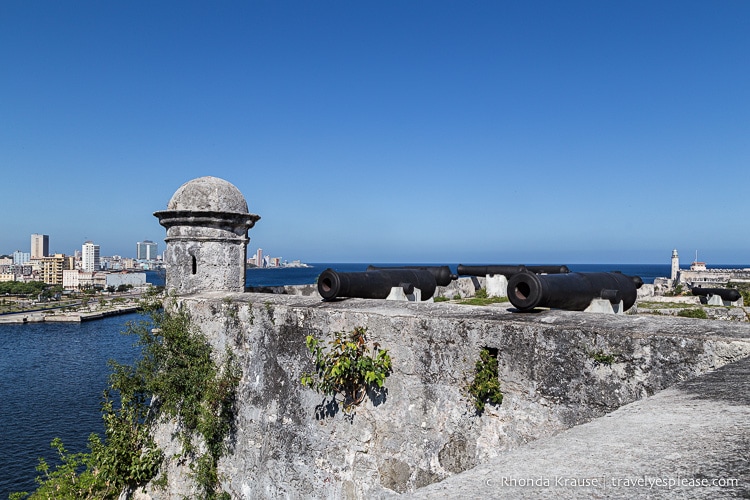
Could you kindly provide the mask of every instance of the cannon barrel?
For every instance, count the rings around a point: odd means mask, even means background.
[[[721,297],[723,301],[728,301],[733,302],[739,300],[741,296],[740,292],[736,289],[718,288],[709,288],[693,287],[691,290],[692,294],[696,296],[704,296],[717,295]]]
[[[545,274],[539,275],[529,272],[513,274],[508,283],[508,297],[513,306],[522,311],[527,311],[537,307],[555,308],[576,311],[585,310],[594,298],[602,298],[608,300],[612,303],[617,303],[622,300],[625,311],[634,305],[637,297],[637,289],[642,281],[640,277],[628,276],[618,272],[612,272]]]
[[[332,269],[328,268],[319,275],[317,284],[320,295],[326,300],[343,297],[383,299],[387,298],[393,287],[402,287],[406,293],[412,293],[415,287],[420,289],[422,300],[426,300],[432,297],[437,285],[434,275],[429,271],[417,269],[402,269],[376,270],[361,272],[340,273]]]
[[[459,264],[457,268],[458,275],[472,276],[503,275],[508,277],[524,271],[528,271],[537,274],[548,274],[569,273],[570,271],[567,266],[563,265],[467,265]]]
[[[457,279],[458,275],[452,273],[448,265],[440,266],[400,266],[386,267],[369,265],[366,271],[391,270],[395,270],[412,269],[428,271],[435,277],[436,283],[439,286],[448,286],[452,281]]]

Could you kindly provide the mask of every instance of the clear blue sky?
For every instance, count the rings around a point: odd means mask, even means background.
[[[163,209],[179,185],[206,174],[224,178],[243,191],[251,211],[263,217],[250,233],[249,255],[259,246],[272,255],[312,262],[667,263],[674,247],[688,263],[696,249],[707,263],[750,263],[749,203],[750,167],[750,11],[749,1],[408,1],[76,2],[5,0],[0,5],[0,163],[3,181],[0,193],[0,254],[29,249],[31,233],[49,233],[51,250],[71,254],[88,238],[99,244],[103,255],[135,256],[135,242],[149,238],[164,247],[165,232],[151,213]]]

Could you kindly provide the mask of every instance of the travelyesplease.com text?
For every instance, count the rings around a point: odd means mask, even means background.
[[[731,478],[681,477],[680,476],[668,477],[643,475],[634,477],[609,477],[605,476],[591,477],[560,476],[548,477],[508,477],[502,476],[485,480],[488,487],[519,487],[556,488],[592,488],[596,489],[617,488],[637,488],[660,489],[715,487],[732,488],[739,486],[739,479]]]

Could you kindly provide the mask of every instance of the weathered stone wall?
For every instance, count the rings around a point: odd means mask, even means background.
[[[225,489],[235,498],[367,498],[387,493],[411,491],[442,479],[527,442],[586,421],[680,381],[750,355],[750,325],[707,320],[549,311],[525,314],[510,313],[507,305],[480,307],[443,303],[412,303],[354,299],[332,302],[301,296],[248,293],[206,293],[177,299],[189,309],[195,322],[222,353],[226,345],[235,351],[243,366],[236,431],[232,439],[232,452],[219,463]],[[340,413],[322,418],[315,413],[324,398],[299,384],[300,374],[313,368],[304,342],[306,335],[328,338],[332,332],[352,330],[356,326],[368,327],[369,336],[391,352],[394,373],[386,380],[387,396],[367,398],[351,419]],[[478,417],[466,393],[481,348],[496,348],[504,401]],[[192,493],[187,465],[173,460],[169,463],[167,489],[149,488],[151,498],[179,498]],[[161,427],[156,437],[169,456],[178,449],[168,424]],[[615,359],[611,366],[596,361],[608,354]]]

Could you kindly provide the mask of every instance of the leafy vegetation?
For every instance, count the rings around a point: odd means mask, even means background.
[[[464,299],[460,300],[460,304],[473,305],[478,305],[482,306],[497,303],[504,303],[509,302],[508,297],[488,297],[486,289],[482,288],[482,289],[477,290],[474,297]]]
[[[314,359],[315,372],[303,374],[300,381],[303,386],[312,388],[318,392],[333,399],[334,404],[342,404],[345,413],[351,413],[356,405],[364,399],[368,389],[381,390],[392,368],[392,362],[387,350],[380,348],[376,341],[368,348],[366,328],[357,326],[351,333],[336,332],[327,349],[324,348],[321,341],[312,336],[306,336],[306,345]]]
[[[8,281],[6,282],[0,282],[0,294],[4,295],[29,296],[34,296],[38,295],[48,287],[46,283],[39,281],[31,281],[27,282],[15,281]]]
[[[498,376],[498,366],[497,355],[492,353],[487,348],[483,348],[480,352],[480,357],[475,366],[475,375],[473,380],[468,387],[468,392],[472,397],[474,406],[478,414],[483,413],[487,404],[500,405],[503,399],[503,395],[500,389],[500,384]]]
[[[677,284],[673,289],[666,292],[664,296],[679,296],[683,294],[683,285],[681,284]]]
[[[232,430],[235,409],[236,389],[242,372],[229,350],[224,354],[222,363],[215,362],[211,345],[203,334],[192,325],[187,312],[175,306],[170,313],[161,309],[159,299],[150,294],[142,304],[142,308],[151,314],[151,320],[130,324],[126,333],[138,335],[143,355],[131,366],[111,362],[112,372],[102,407],[105,426],[105,441],[94,434],[89,438],[89,453],[67,453],[60,439],[51,443],[58,451],[62,463],[53,471],[43,459],[37,468],[41,475],[37,477],[38,488],[33,494],[15,493],[12,500],[59,498],[107,499],[118,497],[124,489],[133,490],[145,484],[156,476],[163,461],[163,455],[152,440],[152,426],[162,419],[175,419],[178,423],[183,458],[189,461],[203,499],[229,498],[228,494],[221,491],[217,469],[218,460],[226,451],[226,439]]]
[[[677,315],[681,317],[694,318],[703,319],[707,319],[707,315],[705,311],[701,308],[694,308],[692,309],[685,309],[678,312]]]
[[[639,301],[638,304],[639,309],[686,309],[694,307],[695,304],[680,302],[663,302],[643,301]]]
[[[607,354],[600,350],[595,352],[589,352],[588,355],[596,364],[600,364],[610,366],[615,362],[617,356],[613,354]]]

